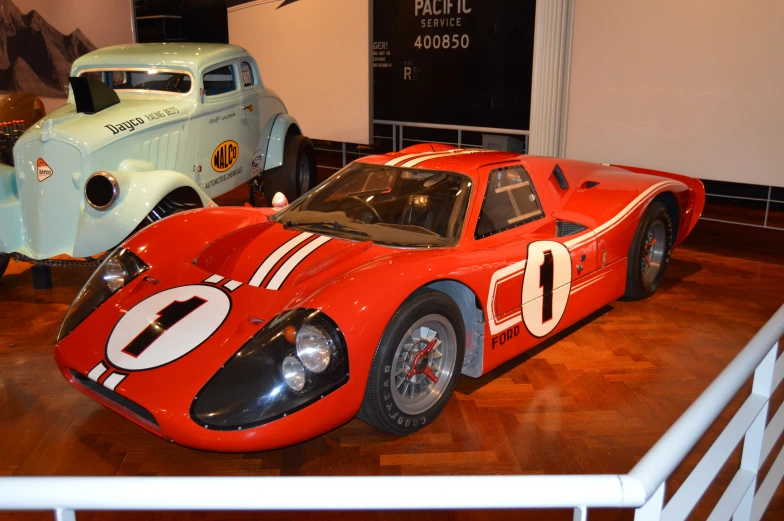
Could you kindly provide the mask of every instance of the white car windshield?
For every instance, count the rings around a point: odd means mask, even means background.
[[[465,217],[471,186],[471,179],[464,175],[449,172],[409,169],[361,163],[353,163],[273,217],[285,226],[299,228],[357,240],[369,240],[384,245],[410,247],[439,247],[455,245],[459,239]]]
[[[107,69],[84,71],[78,75],[82,77],[86,77],[100,81],[110,86],[117,91],[132,90],[140,90],[164,92],[183,94],[190,92],[194,81],[189,73],[182,71],[169,71],[163,72],[155,69],[139,70]]]

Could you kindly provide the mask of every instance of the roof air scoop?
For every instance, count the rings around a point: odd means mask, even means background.
[[[563,190],[567,190],[569,187],[569,185],[562,170],[557,163],[554,168],[552,173],[556,180],[559,186]]]
[[[69,80],[76,104],[77,113],[93,114],[120,103],[120,100],[113,88],[100,81],[85,77],[69,77]]]

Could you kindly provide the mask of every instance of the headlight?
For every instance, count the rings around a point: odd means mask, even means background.
[[[108,172],[100,171],[91,175],[85,184],[84,191],[87,202],[94,208],[101,211],[106,210],[112,206],[119,196],[120,189],[119,184],[114,176]]]
[[[229,359],[219,371],[205,384],[192,403],[191,416],[197,423],[207,428],[223,430],[239,430],[267,423],[303,408],[331,393],[347,382],[349,378],[348,356],[343,335],[331,319],[317,310],[297,309],[279,315],[264,327]]]
[[[298,357],[306,368],[315,373],[322,373],[328,366],[331,358],[332,342],[327,333],[318,327],[313,325],[305,324],[298,331],[296,337],[296,349]]]
[[[129,250],[119,248],[111,252],[80,291],[70,308],[63,321],[56,339],[57,343],[66,336],[81,323],[84,319],[113,294],[149,267]]]

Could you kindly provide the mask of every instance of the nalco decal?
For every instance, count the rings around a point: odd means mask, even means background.
[[[37,163],[37,173],[38,181],[42,182],[52,176],[54,172],[50,166],[41,158],[38,158]]]
[[[114,327],[106,347],[106,360],[119,370],[130,372],[148,370],[168,364],[184,356],[199,346],[216,332],[231,311],[231,301],[227,294],[216,287],[201,284],[173,288],[154,295],[137,304],[126,313]],[[235,290],[239,282],[226,288],[230,291]]]
[[[239,146],[234,140],[227,140],[220,144],[215,150],[212,157],[212,166],[215,171],[219,172],[223,172],[231,168],[235,163],[238,157],[239,151]]]

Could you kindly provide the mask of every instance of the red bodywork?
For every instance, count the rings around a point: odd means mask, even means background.
[[[416,168],[457,172],[472,177],[473,187],[459,244],[452,248],[405,249],[334,238],[301,261],[276,291],[248,285],[256,270],[276,249],[302,232],[268,221],[269,210],[250,208],[210,208],[173,216],[136,234],[124,245],[150,266],[144,277],[138,277],[100,306],[56,346],[56,360],[64,376],[81,391],[157,435],[191,447],[223,451],[265,450],[297,443],[328,431],[353,418],[360,409],[372,360],[385,328],[400,305],[417,289],[446,280],[452,289],[469,290],[481,305],[482,319],[467,346],[463,373],[479,377],[623,295],[626,281],[627,253],[644,210],[655,197],[662,200],[676,213],[677,245],[695,226],[704,205],[704,190],[698,180],[649,170],[638,174],[622,168],[568,160],[487,151],[482,153],[438,157],[422,162]],[[288,416],[242,431],[213,431],[193,422],[189,411],[195,395],[225,362],[262,327],[282,311],[299,307],[319,309],[339,326],[345,338],[350,362],[350,381],[322,399]],[[97,382],[105,385],[113,370],[104,352],[114,327],[129,309],[150,296],[177,286],[202,284],[211,276],[222,280],[214,285],[229,296],[232,310],[211,336],[189,353],[162,367],[129,373],[113,391],[146,409],[155,419],[157,426],[126,407],[85,386],[71,371],[86,376],[99,362],[108,366]],[[554,241],[565,245],[571,258],[571,281],[565,291],[567,305],[555,328],[539,338],[529,331],[522,316],[528,309],[521,298],[528,246],[535,241]],[[522,164],[530,175],[545,214],[538,220],[477,240],[474,231],[487,186],[489,173],[498,167]],[[397,153],[363,158],[362,162],[382,164],[398,157],[446,148],[435,145],[420,145]],[[565,237],[556,237],[556,220],[579,223],[588,229]],[[561,190],[552,172],[558,163],[570,186]],[[223,285],[230,280],[243,284],[230,292]]]

